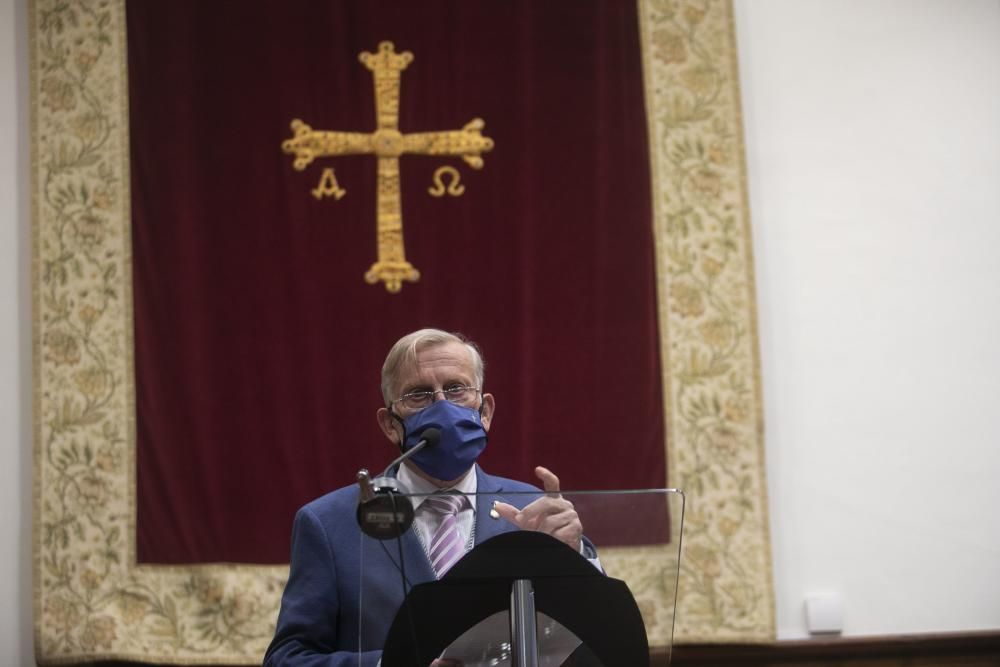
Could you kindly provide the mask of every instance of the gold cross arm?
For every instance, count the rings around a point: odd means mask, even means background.
[[[480,169],[484,164],[480,153],[488,152],[494,147],[492,138],[482,136],[481,132],[485,124],[481,118],[475,118],[464,126],[461,130],[415,133],[403,135],[403,153],[450,156],[460,156],[473,168]]]
[[[291,124],[293,137],[282,142],[283,153],[294,154],[293,168],[298,171],[304,170],[315,158],[328,156],[372,153],[372,134],[368,133],[329,131],[314,131],[311,126],[296,118]]]
[[[379,157],[398,157],[404,154],[417,154],[439,156],[460,156],[473,168],[480,169],[484,164],[481,154],[493,149],[493,140],[480,134],[486,123],[477,117],[458,130],[402,134],[392,129],[380,129],[373,133],[344,132],[340,131],[317,131],[299,119],[292,120],[293,137],[282,142],[282,149],[285,153],[295,155],[292,166],[299,171],[304,170],[315,158],[357,154],[373,154]]]

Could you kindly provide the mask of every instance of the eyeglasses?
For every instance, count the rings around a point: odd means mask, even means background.
[[[434,402],[436,394],[441,393],[446,400],[452,403],[464,406],[472,406],[475,402],[480,389],[469,386],[453,386],[441,390],[431,391],[419,391],[407,393],[392,401],[391,406],[400,403],[409,410],[421,410],[428,407]]]

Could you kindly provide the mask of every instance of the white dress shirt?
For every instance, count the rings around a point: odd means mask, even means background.
[[[475,497],[478,482],[474,465],[451,487],[442,489],[412,472],[408,465],[404,462],[399,468],[397,476],[402,488],[409,494],[429,494],[452,491],[468,495],[468,505],[456,515],[457,524],[465,539],[465,552],[471,550],[474,544],[475,516]],[[420,495],[411,498],[415,516],[413,527],[425,551],[429,557],[432,538],[444,518],[442,515],[422,506],[426,496]]]

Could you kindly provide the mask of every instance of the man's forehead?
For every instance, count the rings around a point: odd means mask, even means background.
[[[408,359],[401,364],[397,381],[405,384],[420,381],[422,373],[439,369],[453,369],[454,373],[466,376],[470,381],[474,375],[474,366],[471,353],[467,346],[462,343],[452,341],[448,342],[423,346],[416,350],[415,358]]]
[[[424,345],[417,348],[415,361],[421,366],[432,365],[455,365],[472,366],[472,357],[469,349],[464,343],[453,341]]]

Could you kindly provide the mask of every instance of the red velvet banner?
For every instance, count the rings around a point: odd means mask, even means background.
[[[299,504],[352,481],[359,466],[379,471],[396,453],[376,427],[381,362],[397,337],[426,325],[461,331],[480,344],[487,360],[486,389],[496,396],[497,412],[482,465],[492,473],[531,480],[534,465],[547,465],[573,489],[663,486],[666,475],[646,124],[635,3],[562,1],[225,3],[175,0],[128,2],[138,480],[137,548],[140,562],[286,562],[291,518]],[[317,129],[364,132],[376,129],[372,75],[357,59],[386,39],[415,56],[402,75],[398,128],[406,132],[459,129],[476,116],[485,119],[484,134],[496,143],[479,171],[458,159],[407,155],[400,157],[403,223],[407,257],[422,273],[395,295],[362,279],[375,257],[376,160],[371,154],[322,158],[300,173],[280,147],[296,117]],[[461,197],[430,197],[432,173],[446,163],[459,170],[465,190]],[[329,166],[346,196],[317,200],[309,193]]]

